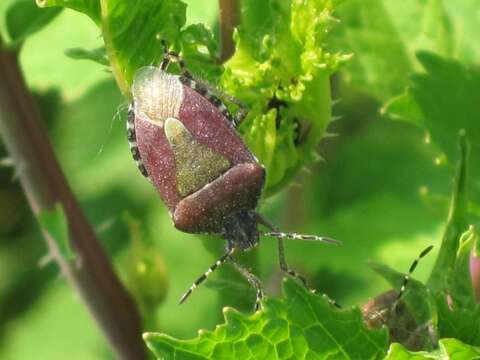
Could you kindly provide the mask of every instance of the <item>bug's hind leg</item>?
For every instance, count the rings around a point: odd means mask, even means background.
[[[248,282],[256,291],[256,299],[254,309],[255,312],[262,308],[261,302],[264,296],[263,286],[261,282],[257,277],[231,257],[229,259],[235,268]]]
[[[298,279],[304,286],[308,290],[313,293],[317,293],[316,289],[309,287],[307,280],[301,275],[295,271],[290,268],[287,263],[284,249],[283,238],[279,237],[277,240],[278,245],[279,263],[281,270],[285,273],[289,275],[293,278]],[[322,295],[327,298],[328,302],[332,305],[338,308],[342,308],[336,301],[330,298],[326,294]]]
[[[308,290],[313,293],[316,293],[316,290],[309,287],[307,280],[301,275],[289,267],[286,258],[284,246],[284,239],[295,239],[306,240],[321,241],[331,243],[339,243],[335,240],[331,239],[317,236],[296,234],[294,233],[284,233],[280,232],[275,225],[261,215],[257,213],[257,219],[259,223],[268,228],[273,232],[262,234],[265,235],[275,237],[277,238],[278,250],[279,263],[280,269],[291,277],[300,281],[304,286]],[[340,308],[342,308],[335,300],[328,298],[329,303],[334,306]]]
[[[131,104],[128,109],[127,126],[127,137],[132,155],[133,158],[136,163],[139,170],[144,177],[151,181],[148,173],[141,159],[137,143],[135,127],[135,112],[133,104]]]
[[[286,258],[283,240],[283,237],[277,237],[278,250],[279,264],[281,270],[285,273],[294,278],[299,280],[306,288],[313,292],[316,292],[309,289],[306,279],[295,271],[289,268]],[[265,218],[259,214],[257,214],[258,222],[273,231],[278,232],[278,229],[269,221]]]
[[[281,270],[285,273],[296,279],[298,279],[305,287],[306,288],[313,292],[315,292],[315,290],[309,288],[307,281],[304,277],[295,271],[289,268],[286,259],[283,240],[282,238],[278,238],[277,241],[278,249],[279,265]]]

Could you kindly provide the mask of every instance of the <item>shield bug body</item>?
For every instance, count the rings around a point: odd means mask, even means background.
[[[384,325],[388,328],[391,342],[396,342],[400,343],[412,351],[418,351],[424,349],[432,344],[435,339],[433,327],[431,323],[419,325],[407,304],[402,298],[405,293],[410,278],[420,259],[424,257],[434,246],[429,246],[417,257],[411,265],[409,271],[405,276],[401,287],[399,291],[393,290],[388,291],[368,301],[362,308],[364,322],[367,328],[372,329],[379,328]]]
[[[127,133],[132,154],[140,171],[155,187],[168,208],[175,227],[182,231],[190,233],[211,233],[220,235],[227,241],[226,252],[192,286],[180,299],[182,303],[200,283],[221,264],[229,260],[257,291],[257,307],[263,294],[261,282],[233,259],[232,254],[236,249],[247,250],[257,245],[259,240],[258,223],[272,230],[261,235],[278,237],[281,269],[304,282],[303,278],[287,267],[282,242],[284,238],[332,242],[336,241],[322,237],[280,232],[255,211],[265,181],[265,169],[246,146],[236,131],[236,127],[246,115],[246,108],[236,99],[212,89],[207,85],[192,78],[178,54],[166,51],[160,67],[150,66],[142,68],[136,73],[132,88],[133,101],[130,105],[127,124]],[[237,114],[233,117],[219,96],[239,106]],[[166,72],[171,61],[180,65],[181,75],[173,75]]]

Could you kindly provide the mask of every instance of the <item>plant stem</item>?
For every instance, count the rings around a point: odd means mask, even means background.
[[[240,7],[239,0],[219,0],[220,20],[220,39],[221,49],[219,57],[219,62],[223,63],[230,58],[233,54],[235,49],[235,45],[233,41],[233,32],[235,28],[239,25],[240,21]]]
[[[79,262],[70,262],[63,258],[54,239],[43,231],[50,253],[60,267],[62,272],[81,295],[93,316],[101,328],[118,358],[123,359],[144,359],[145,355],[141,332],[141,321],[134,303],[116,276],[107,257],[66,181],[49,141],[38,111],[21,73],[18,62],[18,53],[2,48],[2,40],[0,37],[0,133],[9,154],[16,166],[16,172],[33,213],[37,215],[43,211],[52,210],[56,202],[61,204],[68,220],[71,245]]]
[[[456,259],[456,255],[460,244],[459,240],[462,234],[469,229],[467,214],[467,205],[468,203],[467,190],[469,147],[467,137],[465,131],[461,130],[459,134],[459,144],[460,156],[456,173],[447,224],[443,236],[440,250],[427,283],[428,287],[435,292],[444,291],[448,283],[449,269],[454,266]]]

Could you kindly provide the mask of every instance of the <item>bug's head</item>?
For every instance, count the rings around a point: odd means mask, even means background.
[[[222,234],[231,245],[242,250],[247,250],[257,246],[259,239],[259,233],[257,227],[257,219],[256,214],[252,211],[240,211],[225,219],[223,226],[224,229]]]

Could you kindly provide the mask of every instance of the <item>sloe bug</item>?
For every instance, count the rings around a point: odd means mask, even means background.
[[[284,254],[283,239],[298,239],[337,243],[335,240],[318,236],[281,232],[268,221],[255,211],[265,181],[265,169],[246,146],[236,131],[236,127],[240,124],[247,114],[246,106],[240,101],[193,78],[178,54],[169,50],[163,41],[165,50],[163,59],[159,67],[149,66],[139,69],[135,76],[132,87],[133,100],[128,110],[127,134],[132,154],[140,171],[155,187],[168,208],[176,229],[190,233],[209,233],[218,234],[226,240],[226,251],[203,275],[199,277],[180,299],[180,303],[184,302],[196,287],[204,281],[218,267],[229,260],[256,290],[256,310],[264,293],[259,279],[235,260],[232,255],[236,249],[249,250],[258,244],[260,235],[276,237],[278,241],[279,263],[283,271],[306,284],[305,279],[288,267]],[[172,75],[166,72],[170,62],[178,63],[182,75]],[[223,98],[240,108],[233,116],[219,97]],[[258,229],[259,224],[269,229],[269,232],[260,233]]]
[[[422,251],[418,257],[412,263],[408,272],[404,277],[402,284],[399,291],[393,290],[388,291],[372,299],[362,306],[362,310],[365,326],[370,329],[378,328],[384,325],[389,329],[390,337],[390,341],[400,343],[408,348],[409,350],[416,351],[423,349],[426,342],[434,338],[430,324],[419,326],[413,315],[408,308],[407,305],[402,299],[412,274],[416,268],[420,260],[432,250],[433,244]]]

